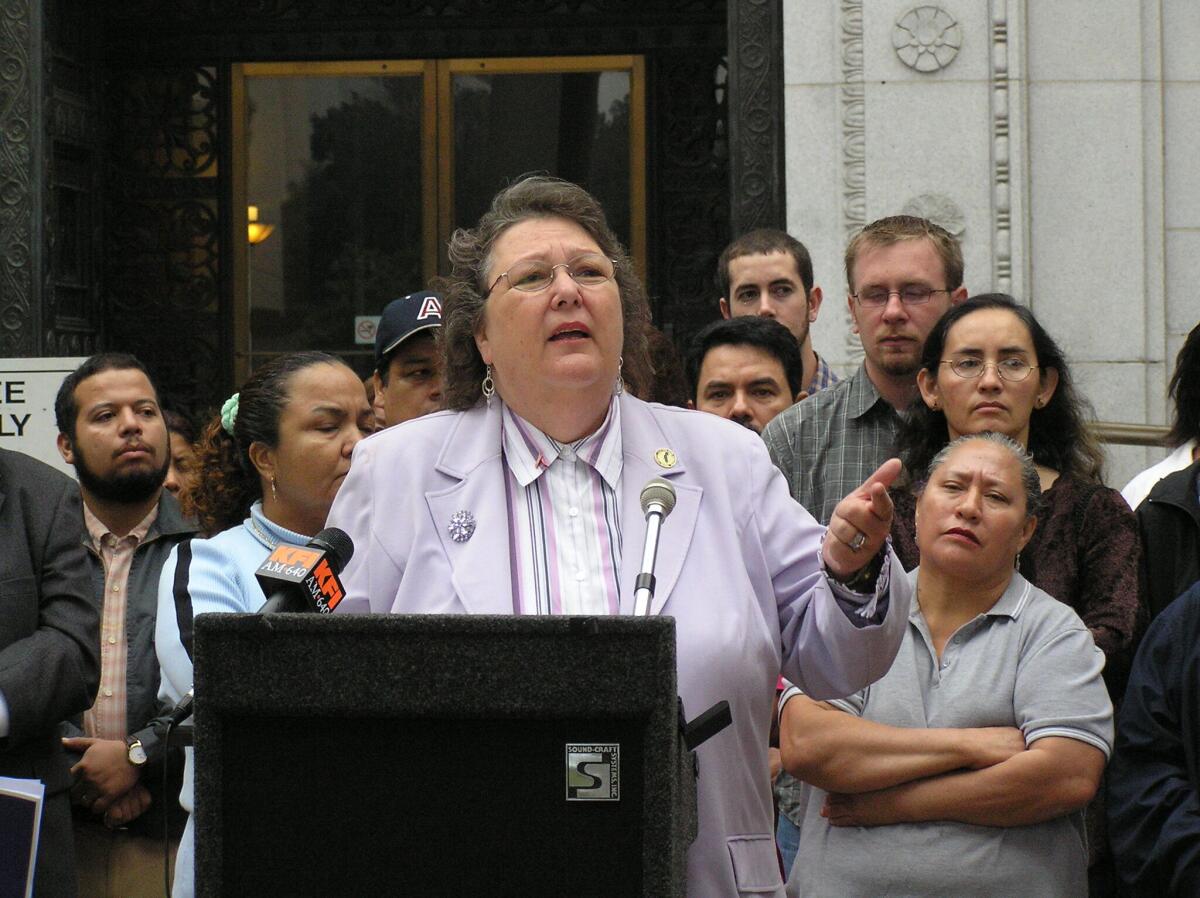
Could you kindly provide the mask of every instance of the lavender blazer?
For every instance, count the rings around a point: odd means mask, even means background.
[[[622,613],[633,613],[633,591],[646,527],[639,505],[639,492],[648,479],[663,475],[675,485],[678,503],[663,527],[656,570],[657,586],[651,612],[676,617],[679,690],[689,713],[695,714],[724,698],[730,702],[735,725],[699,747],[699,834],[688,855],[689,896],[784,895],[774,844],[766,748],[779,672],[819,699],[844,696],[868,685],[888,671],[905,630],[911,596],[906,577],[892,577],[887,612],[882,622],[856,627],[832,596],[818,565],[822,528],[792,497],[758,436],[714,415],[649,404],[621,395],[623,470],[620,489]],[[338,611],[513,614],[500,402],[493,407],[435,414],[376,433],[356,446],[351,470],[331,510],[328,525],[343,528],[354,540],[355,553],[342,578],[348,594]],[[446,526],[457,511],[469,511],[477,523],[472,537],[462,543],[452,540]],[[655,462],[657,449],[673,450],[676,464],[666,469]]]

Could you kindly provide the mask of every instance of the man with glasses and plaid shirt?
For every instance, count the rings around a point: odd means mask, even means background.
[[[866,226],[850,241],[845,254],[849,310],[864,351],[864,362],[851,377],[813,395],[776,416],[762,433],[772,458],[787,480],[793,496],[819,521],[826,524],[838,502],[893,454],[900,412],[917,398],[916,377],[926,336],[943,313],[968,295],[963,283],[963,255],[958,241],[941,227],[923,218],[902,215],[880,219]],[[788,872],[794,859],[801,811],[796,798],[798,783],[784,772],[775,785],[780,808],[778,839]]]

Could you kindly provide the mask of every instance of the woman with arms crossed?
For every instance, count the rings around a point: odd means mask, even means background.
[[[1112,710],[1101,676],[1103,657],[1077,614],[1025,580],[1013,564],[1035,529],[1040,490],[1033,462],[1020,446],[1002,435],[987,433],[957,439],[933,459],[916,510],[916,540],[922,554],[921,566],[909,574],[917,593],[905,640],[889,673],[869,688],[843,701],[819,702],[789,689],[782,698],[781,747],[785,768],[804,783],[805,814],[796,861],[788,882],[788,896],[876,895],[1079,896],[1087,895],[1087,851],[1082,810],[1098,787],[1112,743]]]
[[[348,595],[338,608],[401,613],[630,614],[645,525],[637,497],[648,479],[665,476],[675,488],[678,503],[663,528],[652,613],[676,617],[679,693],[690,710],[730,700],[734,726],[699,746],[699,834],[688,854],[688,895],[723,898],[745,893],[782,895],[767,774],[767,732],[778,671],[827,697],[859,689],[886,670],[902,632],[910,594],[884,544],[892,515],[886,488],[899,468],[893,459],[837,508],[822,548],[822,530],[792,498],[756,435],[716,416],[644,403],[623,390],[622,371],[646,384],[645,295],[595,199],[574,184],[536,176],[502,190],[475,230],[456,232],[449,247],[455,273],[443,307],[447,411],[399,425],[362,443],[327,523],[349,532],[357,548],[342,577]],[[856,587],[830,585],[830,576]]]
[[[185,511],[194,515],[207,537],[177,546],[164,566],[160,579],[156,645],[162,672],[160,695],[176,703],[192,686],[191,635],[192,616],[208,612],[255,612],[267,601],[254,573],[278,544],[304,545],[322,529],[328,510],[349,469],[352,448],[374,425],[363,385],[351,369],[335,357],[320,352],[302,352],[276,358],[258,369],[206,428],[198,445],[199,471]],[[194,893],[194,821],[190,816],[177,855],[172,898],[190,898]],[[193,755],[188,747],[180,803],[190,813],[193,809]]]

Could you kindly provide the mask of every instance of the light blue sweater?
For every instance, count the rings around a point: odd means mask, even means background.
[[[256,501],[247,520],[208,539],[197,539],[190,542],[191,558],[187,570],[186,590],[193,616],[208,612],[245,613],[255,612],[265,603],[266,597],[255,577],[255,572],[277,542],[305,545],[311,538],[278,526],[264,517],[260,503]],[[156,649],[161,669],[160,697],[175,704],[191,688],[193,680],[192,663],[189,651],[181,642],[175,585],[180,550],[175,547],[164,565],[160,576],[156,628]],[[191,898],[194,894],[194,823],[191,813],[194,807],[193,788],[194,765],[193,748],[185,748],[185,766],[179,804],[190,814],[178,850],[172,894],[174,898]]]

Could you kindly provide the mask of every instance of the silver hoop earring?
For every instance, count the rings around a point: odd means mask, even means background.
[[[481,385],[481,391],[489,409],[491,406],[493,397],[495,393],[495,388],[492,373],[492,367],[490,364],[486,366],[486,373]]]
[[[613,395],[621,395],[625,390],[625,384],[622,377],[623,357],[619,357],[618,364],[618,372],[613,391]]]

